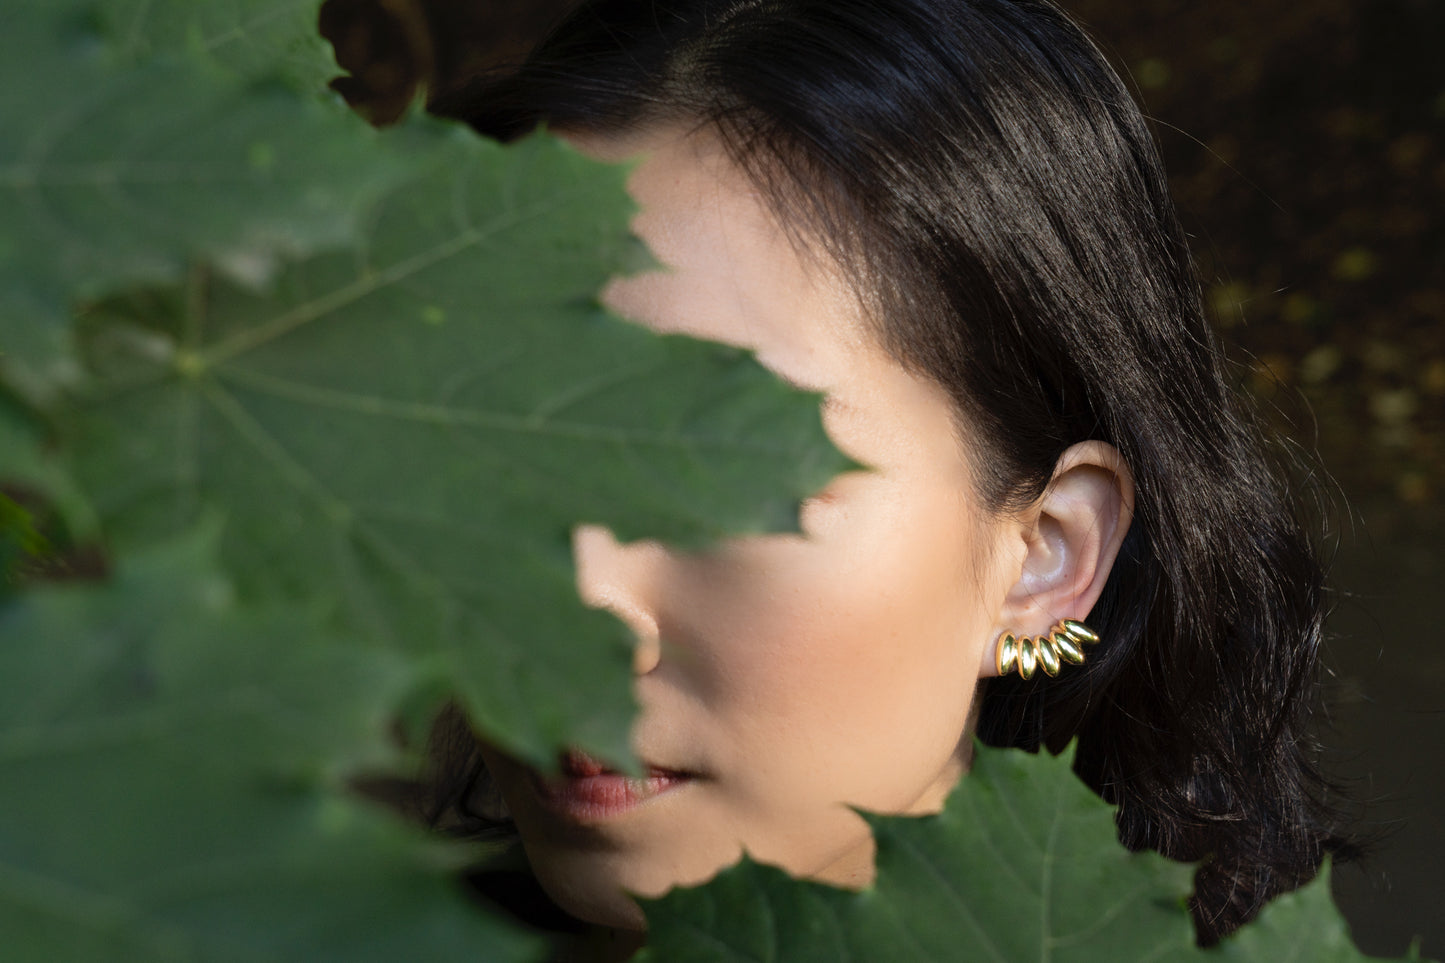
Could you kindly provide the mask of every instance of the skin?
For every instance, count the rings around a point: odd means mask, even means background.
[[[699,884],[746,853],[798,875],[858,887],[873,878],[873,848],[867,826],[849,807],[896,814],[936,812],[969,763],[976,683],[993,672],[994,646],[1002,631],[1039,635],[1060,617],[1084,617],[1095,601],[1129,523],[1133,487],[1114,449],[1092,441],[1067,451],[1047,494],[1027,512],[1000,518],[981,509],[970,482],[970,448],[943,388],[906,370],[881,348],[859,300],[825,259],[796,247],[711,133],[661,130],[636,140],[586,140],[582,148],[605,158],[643,155],[629,185],[641,209],[634,228],[668,269],[612,282],[604,300],[624,316],[659,331],[682,332],[755,349],[761,362],[789,381],[826,393],[824,426],[840,449],[873,470],[842,475],[802,507],[802,534],[739,538],[704,554],[684,554],[654,542],[618,543],[605,528],[582,527],[574,539],[580,594],[586,603],[614,611],[636,634],[635,687],[641,711],[632,733],[635,752],[647,764],[699,775],[621,815],[583,823],[542,807],[527,770],[493,750],[486,755],[541,883],[561,906],[584,920],[638,930],[645,922],[628,893],[656,896],[677,885]]]

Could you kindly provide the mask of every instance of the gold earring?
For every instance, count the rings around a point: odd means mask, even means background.
[[[1050,677],[1058,676],[1062,661],[1081,665],[1085,660],[1083,646],[1097,644],[1100,640],[1099,635],[1079,620],[1062,619],[1047,633],[1034,639],[1026,636],[1016,637],[1010,633],[1002,634],[997,646],[996,665],[1000,677],[1016,669],[1023,680],[1031,679],[1040,667]]]

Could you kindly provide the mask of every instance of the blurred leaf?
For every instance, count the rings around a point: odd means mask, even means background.
[[[46,451],[41,430],[35,423],[0,399],[0,485],[15,491],[24,491],[44,500],[58,516],[69,536],[79,540],[89,540],[96,537],[98,524],[87,501],[58,460]]]
[[[794,528],[797,504],[848,464],[826,440],[815,398],[786,388],[741,350],[655,334],[609,318],[593,293],[640,254],[626,229],[631,205],[622,188],[625,171],[589,161],[557,141],[538,137],[510,149],[458,133],[443,160],[385,200],[372,222],[364,251],[316,257],[290,266],[269,296],[258,296],[197,271],[188,290],[161,289],[99,303],[85,317],[80,339],[93,379],[59,421],[82,482],[120,549],[164,537],[213,512],[227,521],[224,562],[247,593],[314,600],[337,611],[352,629],[407,651],[439,653],[455,673],[477,726],[515,751],[541,762],[579,740],[614,760],[626,758],[631,642],[620,622],[577,601],[569,535],[578,522],[608,523],[623,539],[648,536],[692,546],[726,534]]]
[[[1299,366],[1301,378],[1306,384],[1318,384],[1328,381],[1343,365],[1345,360],[1342,351],[1334,344],[1324,344],[1310,351],[1301,361]]]
[[[396,656],[332,639],[312,620],[278,609],[246,610],[214,573],[205,540],[193,537],[130,563],[107,587],[38,592],[0,612],[0,757],[0,923],[7,963],[197,960],[536,960],[536,945],[469,906],[446,876],[465,853],[449,853],[348,796],[342,777],[358,767],[382,765],[392,756],[385,734],[390,710],[417,681],[417,670]]]
[[[1350,282],[1358,282],[1366,280],[1375,274],[1378,268],[1378,257],[1370,249],[1356,246],[1340,253],[1335,260],[1331,269],[1334,277],[1340,280]]]
[[[51,549],[49,543],[37,529],[29,512],[0,490],[0,602],[11,594],[24,566]]]
[[[319,0],[99,0],[99,20],[121,59],[139,60],[159,52],[207,53],[231,71],[245,77],[286,76],[300,89],[320,92],[337,70],[328,46],[317,33]]]
[[[116,62],[101,39],[78,26],[85,3],[21,0],[0,14],[0,206],[8,212],[0,224],[0,360],[12,382],[34,397],[72,376],[65,325],[71,304],[138,283],[169,283],[181,277],[188,261],[202,257],[222,266],[236,279],[262,285],[274,275],[279,260],[352,241],[370,200],[395,180],[401,168],[376,142],[376,134],[334,102],[227,76],[199,54],[178,55],[134,65]],[[188,4],[194,16],[231,9],[223,0]]]

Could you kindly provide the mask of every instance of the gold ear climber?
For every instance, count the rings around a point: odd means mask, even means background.
[[[1050,677],[1058,675],[1062,663],[1082,664],[1085,660],[1083,646],[1097,644],[1100,640],[1099,635],[1079,620],[1062,619],[1046,634],[1033,638],[1005,633],[997,643],[996,666],[1000,676],[1016,670],[1023,679],[1031,679],[1040,667]]]

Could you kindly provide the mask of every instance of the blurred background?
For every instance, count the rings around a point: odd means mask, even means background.
[[[1287,436],[1317,454],[1326,476],[1304,482],[1334,502],[1330,537],[1335,593],[1325,683],[1328,714],[1322,733],[1332,773],[1361,804],[1359,829],[1374,841],[1371,858],[1335,869],[1335,893],[1362,950],[1399,956],[1419,936],[1426,956],[1445,957],[1445,663],[1440,602],[1445,598],[1445,56],[1445,4],[1434,0],[1213,0],[1068,0],[1066,7],[1083,21],[1131,82],[1154,124],[1185,226],[1192,236],[1211,314],[1239,366],[1241,380]]]
[[[1335,892],[1362,950],[1398,956],[1418,937],[1426,956],[1445,957],[1445,737],[1445,496],[1445,54],[1445,1],[1424,0],[1062,0],[1124,73],[1154,124],[1185,225],[1193,239],[1211,316],[1226,340],[1241,383],[1284,434],[1322,466],[1299,484],[1329,506],[1327,552],[1333,558],[1335,588],[1321,737],[1330,748],[1328,768],[1356,800],[1359,832],[1374,841],[1370,858],[1335,870]],[[421,90],[444,91],[474,72],[519,57],[574,0],[327,0],[322,24],[350,75],[336,87],[379,123],[399,115]]]

